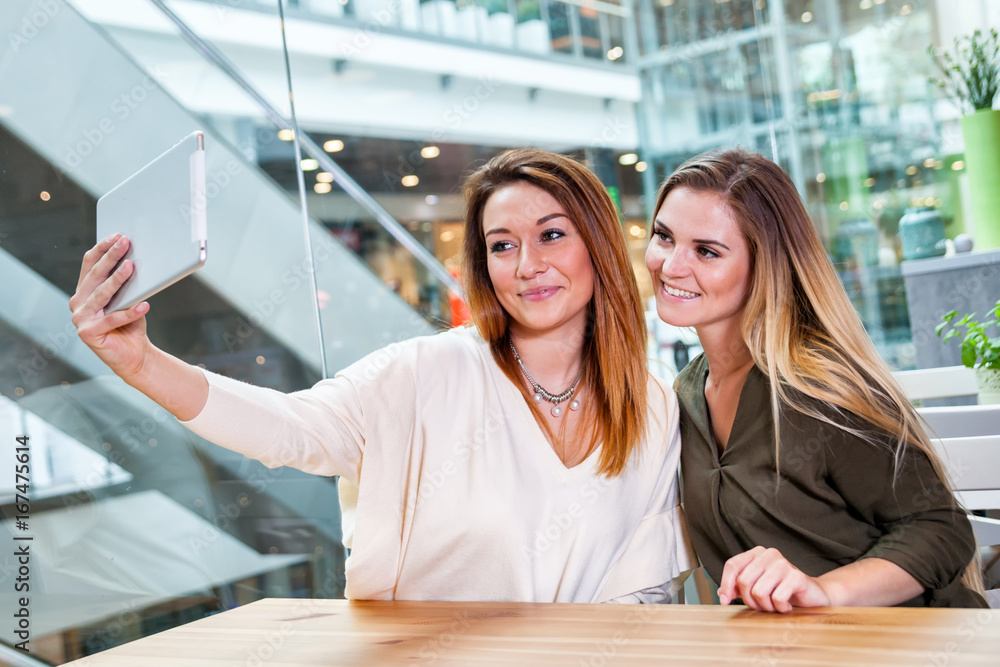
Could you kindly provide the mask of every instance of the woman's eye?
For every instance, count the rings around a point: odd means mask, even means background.
[[[712,257],[719,257],[718,253],[711,249],[705,246],[700,246],[698,249],[699,254],[705,257],[711,258]]]
[[[662,242],[666,242],[671,240],[669,236],[666,232],[660,231],[654,231],[652,235]]]
[[[565,236],[564,232],[560,230],[555,229],[551,229],[543,232],[540,238],[544,241],[551,241]]]
[[[512,247],[511,243],[507,241],[497,241],[490,246],[490,251],[495,254],[500,253]]]

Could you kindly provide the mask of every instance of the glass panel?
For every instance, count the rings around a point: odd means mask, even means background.
[[[33,563],[39,589],[33,598],[32,651],[56,664],[265,596],[340,596],[344,587],[339,505],[334,481],[285,469],[272,470],[196,438],[157,406],[116,379],[78,340],[66,304],[75,287],[84,251],[94,244],[96,199],[196,127],[206,131],[210,261],[199,272],[151,298],[147,326],[154,343],[183,360],[255,384],[290,392],[314,384],[323,373],[299,198],[281,180],[297,172],[289,138],[230,77],[180,38],[177,29],[151,3],[82,1],[50,14],[0,66],[0,277],[6,288],[0,301],[0,334],[5,362],[0,378],[0,432],[30,438],[32,459],[32,514],[28,527],[43,558]],[[343,367],[385,342],[432,330],[422,318],[317,222],[311,222],[319,288],[328,298],[326,352],[333,368]],[[263,40],[281,36],[275,15],[208,4],[183,6],[206,32],[253,29]],[[255,60],[229,46],[279,107],[284,83],[283,58]],[[38,11],[33,2],[20,0],[0,6],[0,28],[15,35]],[[422,297],[428,317],[437,323],[451,315],[433,295]],[[13,532],[14,508],[5,488],[4,525]],[[0,630],[0,639],[12,645],[17,637]]]
[[[657,182],[687,157],[720,145],[743,144],[775,158],[789,172],[801,192],[846,287],[878,349],[889,363],[904,369],[916,363],[901,269],[902,249],[898,233],[900,220],[909,207],[930,207],[940,215],[949,239],[968,229],[962,144],[954,105],[942,100],[927,80],[935,72],[925,50],[947,35],[967,34],[977,25],[956,18],[942,3],[883,0],[843,3],[804,0],[763,0],[704,3],[684,0],[653,0],[639,3],[639,11],[656,19],[651,28],[640,23],[643,151]],[[1000,20],[993,10],[966,7],[986,22]]]
[[[588,7],[576,7],[579,18],[580,28],[580,42],[583,55],[588,58],[601,59],[606,58],[601,37],[600,26],[600,13],[596,9]]]
[[[570,13],[575,10],[574,6],[558,2],[552,2],[549,6],[549,21],[552,47],[553,51],[570,54],[574,52],[574,40],[570,22]]]

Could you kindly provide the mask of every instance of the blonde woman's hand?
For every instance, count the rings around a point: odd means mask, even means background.
[[[718,592],[721,604],[727,604],[740,597],[746,605],[754,610],[788,612],[795,607],[808,607],[831,606],[830,596],[818,579],[807,575],[793,565],[776,549],[759,546],[730,558],[726,563]]]
[[[69,307],[73,314],[72,319],[80,337],[112,371],[126,380],[140,373],[152,346],[146,334],[145,314],[149,311],[149,304],[144,302],[130,308],[106,314],[105,309],[113,296],[132,274],[135,265],[128,259],[115,268],[128,249],[129,240],[117,234],[100,241],[85,254],[76,291],[69,301]]]

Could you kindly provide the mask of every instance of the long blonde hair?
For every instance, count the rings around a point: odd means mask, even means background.
[[[746,298],[741,334],[757,366],[770,380],[776,460],[778,452],[780,411],[783,406],[839,428],[879,447],[876,431],[852,424],[853,419],[836,419],[802,396],[817,400],[839,412],[854,415],[895,439],[894,484],[908,445],[923,451],[944,486],[951,490],[942,462],[933,449],[922,422],[876,350],[831,265],[818,234],[789,176],[774,162],[742,148],[722,148],[699,155],[681,165],[660,187],[654,210],[659,211],[669,193],[678,187],[718,194],[730,208],[749,246],[751,261],[751,286]],[[979,567],[969,566],[963,583],[975,590],[982,590]]]
[[[584,372],[581,382],[597,400],[585,403],[584,423],[590,426],[589,453],[603,442],[598,470],[610,478],[620,474],[644,438],[647,409],[647,372],[645,364],[645,322],[641,302],[615,205],[597,177],[585,167],[568,157],[535,149],[514,149],[500,154],[472,173],[464,183],[466,209],[462,275],[466,299],[479,334],[489,343],[493,357],[510,380],[529,398],[508,343],[509,316],[496,297],[487,267],[487,249],[483,227],[483,210],[491,195],[513,183],[526,182],[544,189],[561,204],[578,230],[589,253],[594,272],[594,293],[589,306],[589,321],[584,344]],[[527,400],[538,423],[556,440],[533,400]]]

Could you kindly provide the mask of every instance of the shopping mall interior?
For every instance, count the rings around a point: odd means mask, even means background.
[[[202,270],[150,298],[149,335],[173,355],[222,374],[284,391],[304,389],[384,345],[460,325],[466,320],[458,289],[463,228],[462,177],[507,148],[530,146],[574,156],[596,172],[618,206],[643,300],[651,304],[652,288],[643,260],[657,186],[683,161],[710,148],[740,144],[774,159],[789,173],[874,344],[894,370],[959,361],[921,358],[925,332],[915,331],[901,222],[914,210],[932,211],[944,234],[939,250],[950,257],[986,235],[987,222],[973,212],[959,107],[934,84],[935,64],[929,53],[978,28],[1000,27],[1000,4],[984,0],[282,0],[149,0],[5,0],[0,7],[0,427],[5,443],[27,431],[32,435],[32,518],[36,548],[32,654],[10,664],[59,664],[262,597],[343,596],[345,547],[336,481],[284,468],[272,469],[214,446],[187,431],[161,408],[116,378],[77,338],[66,302],[76,287],[82,256],[96,241],[96,200],[194,129],[205,132],[210,255]],[[663,325],[649,309],[651,367],[668,378],[699,349],[693,332]],[[14,458],[0,458],[4,524],[15,514]],[[0,651],[17,643],[9,623],[0,626]],[[9,556],[0,556],[0,583],[15,570]],[[15,594],[1,583],[0,601]]]

